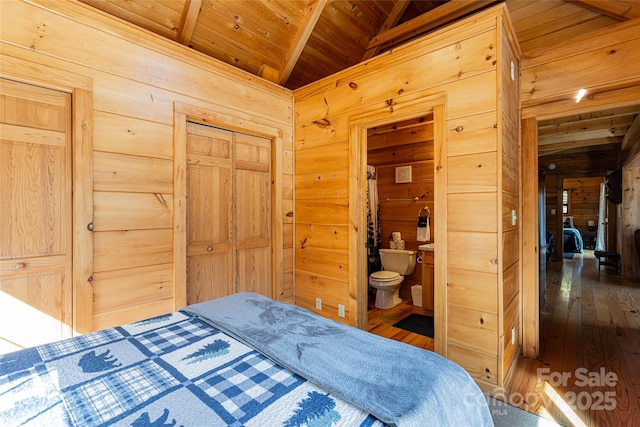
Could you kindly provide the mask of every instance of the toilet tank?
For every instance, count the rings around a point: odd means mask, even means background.
[[[417,251],[413,250],[382,249],[381,249],[379,251],[382,265],[384,270],[396,272],[404,276],[411,274],[414,271],[416,263],[416,257]]]

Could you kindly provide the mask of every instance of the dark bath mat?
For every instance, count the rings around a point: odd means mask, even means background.
[[[416,333],[432,338],[434,337],[434,321],[433,317],[432,317],[414,313],[392,325],[395,327],[407,330],[408,331]]]

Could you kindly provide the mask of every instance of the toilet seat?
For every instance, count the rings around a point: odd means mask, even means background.
[[[397,279],[400,275],[399,273],[391,271],[387,271],[383,270],[381,271],[375,272],[370,275],[370,278],[375,280],[379,282],[386,282],[391,281]]]

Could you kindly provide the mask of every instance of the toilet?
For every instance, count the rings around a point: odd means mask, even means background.
[[[380,249],[379,252],[383,269],[384,270],[372,273],[369,277],[369,283],[376,291],[375,307],[382,309],[386,309],[391,308],[397,305],[402,301],[399,295],[400,286],[405,276],[413,273],[415,268],[417,251],[413,250]]]

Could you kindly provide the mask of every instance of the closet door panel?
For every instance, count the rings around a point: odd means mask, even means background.
[[[71,98],[69,94],[0,78],[0,352],[57,340],[71,336],[72,328],[71,297],[72,293],[71,274],[72,251],[71,240],[71,200],[72,192],[71,155]]]
[[[59,254],[65,251],[65,242],[62,238],[62,234],[65,230],[51,226],[66,220],[64,203],[65,153],[64,147],[50,146],[20,141],[6,140],[3,126],[3,139],[0,153],[2,160],[1,183],[2,211],[1,220],[3,233],[0,254],[3,258],[32,257],[44,254]],[[25,127],[20,127],[25,132],[36,133]]]
[[[189,165],[188,170],[188,188],[189,194],[195,196],[188,199],[188,218],[193,219],[190,223],[188,239],[190,244],[206,243],[210,244],[230,241],[230,230],[231,212],[230,208],[231,196],[230,191],[231,181],[230,170],[218,167],[195,165]]]
[[[237,278],[237,292],[252,292],[272,296],[271,281],[271,254],[270,245],[261,247],[246,249],[237,249],[236,254]]]
[[[188,193],[187,212],[187,303],[191,304],[228,295],[232,290],[233,277],[232,260],[232,181],[231,144],[233,133],[204,125],[188,123],[187,130],[187,189]]]
[[[231,283],[231,253],[228,251],[218,253],[202,255],[189,256],[187,260],[187,282],[189,285],[187,288],[187,298],[188,304],[191,304],[225,296],[231,293],[230,285]]]
[[[271,141],[267,139],[243,134],[235,134],[234,202],[234,240],[236,264],[236,291],[251,291],[272,297],[272,261],[271,238],[272,221],[271,204]]]
[[[29,347],[44,343],[67,336],[64,332],[67,327],[59,320],[64,316],[63,305],[65,294],[61,285],[65,283],[64,268],[60,270],[4,277],[0,281],[0,322],[3,340],[7,342],[17,344],[21,347]]]

